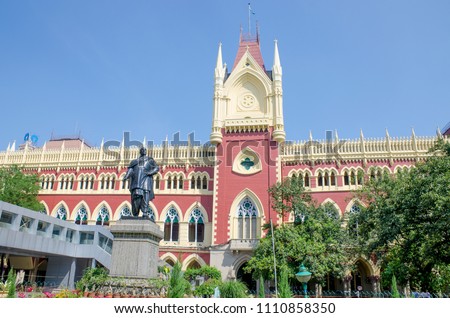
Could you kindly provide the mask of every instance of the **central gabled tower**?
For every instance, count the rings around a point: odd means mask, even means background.
[[[259,34],[253,35],[245,35],[241,33],[238,50],[231,73],[227,73],[226,65],[222,61],[222,52],[220,43],[216,64],[215,76],[212,131],[210,137],[211,143],[216,145],[222,143],[224,133],[255,132],[270,132],[272,140],[279,142],[285,142],[285,134],[283,120],[282,93],[282,70],[279,57],[277,41],[275,41],[273,66],[271,71],[266,70],[260,49]]]
[[[279,145],[285,141],[285,134],[283,122],[282,91],[282,75],[277,42],[275,41],[272,71],[267,70],[261,53],[259,35],[245,35],[241,33],[237,54],[230,73],[222,60],[222,49],[220,43],[216,62],[213,107],[213,119],[210,140],[217,147],[214,180],[213,227],[215,231],[212,239],[213,245],[223,246],[228,243],[231,250],[250,254],[259,238],[264,234],[260,226],[276,215],[271,206],[267,189],[278,181],[280,174]],[[247,215],[250,207],[252,207],[251,216]],[[226,256],[233,258],[238,254]]]

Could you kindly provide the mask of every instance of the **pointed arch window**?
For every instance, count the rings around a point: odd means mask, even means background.
[[[183,189],[183,176],[180,176],[178,182],[178,189]]]
[[[241,202],[238,207],[237,214],[237,239],[257,239],[257,222],[258,212],[256,206],[250,198],[246,197]]]
[[[321,187],[323,186],[323,176],[321,172],[318,174],[318,186]]]
[[[83,190],[84,186],[84,180],[85,180],[84,176],[82,176],[79,181],[78,184],[78,188],[79,190]]]
[[[174,241],[178,241],[179,231],[179,216],[177,210],[173,207],[171,207],[168,211],[166,216],[164,228],[164,240],[170,242]]]
[[[131,212],[130,208],[126,205],[121,209],[120,214],[120,218],[124,217],[128,217],[131,216]]]
[[[108,208],[104,205],[100,208],[99,213],[96,222],[97,225],[109,225],[110,215]]]
[[[155,188],[156,189],[160,189],[160,178],[161,177],[157,176],[154,182]]]
[[[356,238],[354,237],[358,238],[359,232],[359,227],[358,220],[359,219],[355,218],[353,223],[348,225],[348,228],[350,236]],[[356,203],[351,206],[349,213],[352,214],[359,214],[361,211],[361,206],[358,204]]]
[[[347,187],[350,183],[349,175],[347,171],[346,170],[343,177],[344,181],[344,185],[347,185]]]
[[[195,208],[191,213],[189,217],[189,242],[203,242],[204,240],[204,217],[202,212],[197,208]]]
[[[171,189],[172,187],[172,179],[170,175],[167,180],[167,189]]]
[[[148,210],[148,211],[144,216],[144,217],[148,217],[151,221],[155,223],[156,219],[155,214],[152,208],[149,205]]]
[[[206,176],[204,176],[202,180],[202,189],[206,190],[208,187],[208,181]]]
[[[330,181],[329,177],[329,173],[327,172],[325,172],[324,179],[324,186],[329,186],[329,181]]]
[[[67,220],[67,212],[66,208],[62,205],[58,208],[56,217],[59,219],[63,220]]]
[[[308,174],[309,173],[305,173],[304,180],[304,187],[310,187],[310,178]]]
[[[333,219],[338,219],[339,217],[339,212],[335,206],[332,203],[328,202],[323,205],[323,208],[327,216]]]
[[[87,224],[88,215],[86,207],[83,204],[77,211],[76,213],[75,222],[77,224]]]
[[[177,176],[174,176],[173,180],[173,184],[172,188],[175,189],[177,189],[178,181],[178,180]]]
[[[330,184],[331,186],[335,186],[336,184],[336,176],[334,172],[331,172],[330,179]]]

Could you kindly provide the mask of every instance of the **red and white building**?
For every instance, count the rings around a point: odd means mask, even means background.
[[[168,142],[148,150],[160,166],[160,171],[155,179],[155,198],[150,204],[152,217],[164,232],[165,237],[160,244],[160,258],[170,264],[180,260],[184,268],[208,264],[221,269],[224,279],[243,276],[242,269],[263,234],[260,226],[272,219],[275,224],[294,221],[292,219],[280,220],[271,206],[268,188],[284,178],[295,176],[303,178],[305,186],[319,203],[327,204],[341,215],[358,208],[358,203],[351,199],[351,191],[359,187],[365,178],[376,178],[384,172],[393,173],[406,169],[427,156],[427,152],[437,138],[449,138],[438,133],[438,137],[416,137],[413,130],[408,138],[391,138],[388,133],[380,139],[365,139],[362,132],[357,140],[339,140],[336,132],[325,141],[314,140],[310,135],[308,140],[287,144],[283,116],[283,92],[282,69],[276,40],[274,46],[273,63],[268,67],[264,62],[260,49],[258,36],[241,36],[233,67],[228,69],[222,60],[222,52],[219,46],[214,74],[214,90],[212,110],[212,128],[209,146],[184,145],[171,147]],[[131,212],[130,195],[126,184],[122,180],[130,161],[138,156],[138,147],[126,147],[124,142],[117,148],[106,147],[104,143],[98,148],[91,147],[79,139],[49,140],[42,148],[32,148],[28,143],[18,151],[11,147],[0,153],[0,166],[15,164],[23,166],[25,170],[40,175],[41,187],[39,197],[48,214],[71,222],[108,225]],[[379,270],[370,260],[358,259],[358,268],[347,288],[362,285],[365,290],[376,287]],[[343,282],[330,282],[336,287]]]

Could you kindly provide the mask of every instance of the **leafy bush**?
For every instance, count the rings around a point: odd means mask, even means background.
[[[199,268],[191,268],[186,270],[183,277],[189,281],[193,280],[198,276],[203,276],[206,280],[211,279],[220,280],[222,279],[221,274],[221,272],[216,268],[212,266],[203,266]]]
[[[83,276],[76,284],[76,288],[81,291],[94,291],[95,288],[100,286],[102,285],[107,281],[108,277],[108,273],[106,269],[101,267],[98,267],[94,268],[89,268],[85,270]]]
[[[280,275],[280,279],[278,285],[279,297],[282,298],[291,298],[292,296],[292,291],[289,284],[288,273],[288,269],[285,265],[281,267]]]
[[[244,298],[248,297],[248,289],[246,285],[242,282],[240,281],[226,281],[219,286],[220,294],[221,298]]]
[[[185,294],[190,294],[190,287],[191,287],[188,281],[183,277],[183,273],[181,270],[181,263],[177,262],[172,269],[172,271],[170,275],[168,292],[167,293],[167,298],[180,298],[184,297]]]
[[[8,292],[7,294],[7,298],[15,298],[16,296],[16,284],[15,286],[16,278],[16,274],[12,267],[8,273],[8,274],[6,283]]]
[[[78,298],[79,296],[76,292],[68,290],[69,289],[64,289],[55,294],[55,298]]]
[[[265,298],[265,294],[264,279],[262,275],[259,278],[259,288],[258,297],[261,298]]]
[[[394,274],[392,277],[391,290],[392,299],[393,298],[399,298],[401,297],[397,287],[396,278]]]
[[[215,279],[209,279],[201,285],[197,287],[196,288],[193,293],[195,296],[200,297],[210,297],[214,295],[215,289],[215,288],[220,286],[223,283],[219,280]]]

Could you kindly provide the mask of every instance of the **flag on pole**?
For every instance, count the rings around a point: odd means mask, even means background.
[[[249,14],[250,13],[254,15],[255,13],[252,9],[250,3],[248,3]]]

